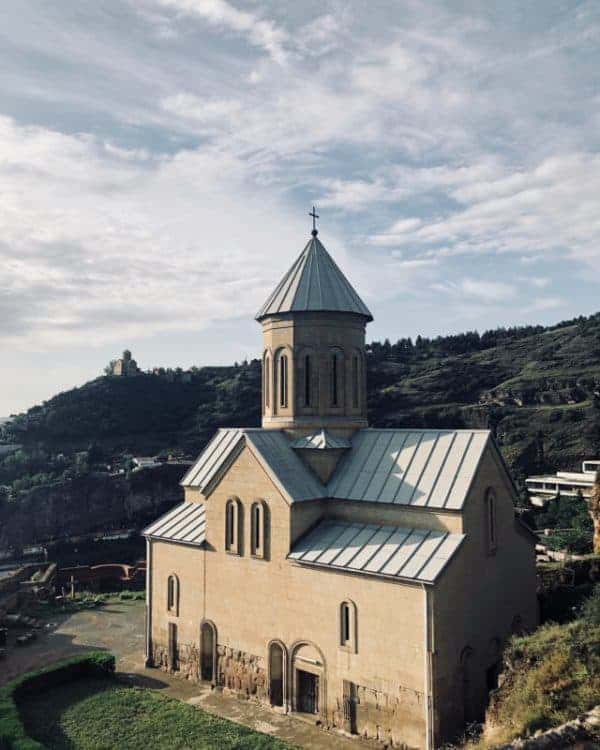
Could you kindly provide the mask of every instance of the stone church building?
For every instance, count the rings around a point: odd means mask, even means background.
[[[511,633],[535,627],[537,616],[534,539],[515,517],[513,483],[489,430],[371,429],[367,422],[365,331],[372,315],[312,230],[314,236],[256,316],[262,328],[262,428],[220,429],[182,481],[186,500],[145,530],[148,558],[146,663],[270,704],[274,711],[295,713],[326,726],[386,741],[395,747],[432,749],[483,714],[489,690],[496,686],[503,645]]]

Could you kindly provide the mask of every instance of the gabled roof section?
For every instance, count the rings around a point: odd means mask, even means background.
[[[326,430],[323,429],[314,433],[298,438],[291,443],[291,447],[297,450],[307,449],[308,450],[324,450],[331,449],[343,450],[351,448],[351,442],[345,438],[333,435]]]
[[[219,478],[220,474],[238,454],[243,446],[243,431],[239,429],[219,429],[216,434],[202,452],[194,464],[185,475],[180,484],[185,487],[192,487],[198,489],[205,495],[212,483]]]
[[[353,313],[364,317],[369,321],[373,320],[371,313],[317,237],[313,236],[297,259],[259,311],[255,317],[259,321],[270,315],[293,312],[312,312],[321,311]]]
[[[435,582],[464,539],[464,534],[451,534],[445,531],[343,522],[335,520],[324,520],[298,541],[288,558],[302,565],[316,566],[343,571],[430,584]]]
[[[386,503],[438,509],[461,510],[490,437],[488,430],[448,430],[366,429],[356,432],[352,440],[352,448],[340,462],[328,484],[329,498]]]
[[[282,432],[275,430],[230,428],[219,430],[181,482],[182,486],[197,488],[206,498],[213,491],[228,468],[239,454],[244,446],[247,445],[268,475],[290,503],[326,497],[326,489],[305,465],[292,449],[290,441]]]
[[[205,508],[203,504],[185,502],[176,506],[144,530],[141,534],[148,538],[195,546],[200,546],[205,542],[206,527]]]

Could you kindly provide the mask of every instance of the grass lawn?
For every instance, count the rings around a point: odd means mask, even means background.
[[[202,750],[218,748],[224,750],[291,750],[291,746],[278,740],[229,721],[215,717],[200,710],[147,689],[123,686],[110,680],[89,679],[74,682],[29,699],[21,709],[28,734],[52,750],[128,750],[179,749]]]

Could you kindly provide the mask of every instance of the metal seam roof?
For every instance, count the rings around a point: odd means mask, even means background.
[[[369,310],[317,237],[313,237],[273,291],[257,314],[255,319],[260,320],[266,316],[289,312],[305,312],[314,311],[347,312],[361,315],[369,320],[373,319]]]
[[[288,558],[297,563],[351,572],[433,584],[462,542],[465,535],[438,530],[397,527],[386,525],[351,523],[334,520],[325,520],[297,542]]]
[[[340,461],[328,484],[324,486],[295,452],[295,448],[312,448],[323,442],[323,433],[316,433],[291,442],[282,431],[256,428],[246,429],[221,429],[182,480],[182,486],[195,487],[206,495],[245,441],[290,502],[325,498],[383,503],[436,509],[461,510],[489,438],[488,430],[429,430],[363,429],[354,434],[345,455]],[[326,447],[346,447],[346,442],[325,433]]]
[[[291,447],[295,449],[313,449],[317,450],[334,449],[347,449],[351,447],[351,443],[348,439],[331,434],[327,430],[323,429],[314,433],[298,438],[291,443]]]
[[[205,542],[206,528],[205,508],[203,504],[185,502],[178,505],[149,526],[141,534],[152,539],[170,541],[197,546],[201,545]]]
[[[328,484],[327,496],[333,499],[375,502],[439,509],[460,510],[463,506],[477,468],[489,439],[489,430],[420,430],[366,429],[358,432],[352,439],[352,448],[340,462]]]

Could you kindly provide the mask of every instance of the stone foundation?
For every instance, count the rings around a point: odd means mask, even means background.
[[[424,696],[420,692],[400,687],[397,695],[390,695],[383,692],[356,685],[356,733],[365,738],[380,741],[389,747],[400,748],[408,750],[413,746],[409,740],[414,737],[414,748],[420,744],[418,738],[422,736],[424,729]],[[342,697],[337,697],[335,709],[332,716],[334,727],[350,731],[349,721],[345,717]]]
[[[262,701],[267,701],[267,678],[266,671],[263,665],[263,659],[226,646],[217,645],[217,684],[228,690],[235,692],[239,696],[247,698],[255,698]]]
[[[175,661],[175,669],[170,669],[169,654],[168,647],[160,644],[153,644],[152,653],[152,665],[157,668],[174,675],[195,682],[199,682],[199,652],[198,647],[192,644],[178,644],[177,655]]]
[[[239,697],[252,698],[266,702],[268,698],[266,671],[261,658],[227,646],[217,645],[217,676],[216,685],[234,693]],[[154,643],[152,649],[152,665],[157,668],[176,676],[195,682],[199,682],[200,655],[198,646],[191,644],[178,644],[177,655],[173,669],[170,668],[169,651],[168,646]]]

